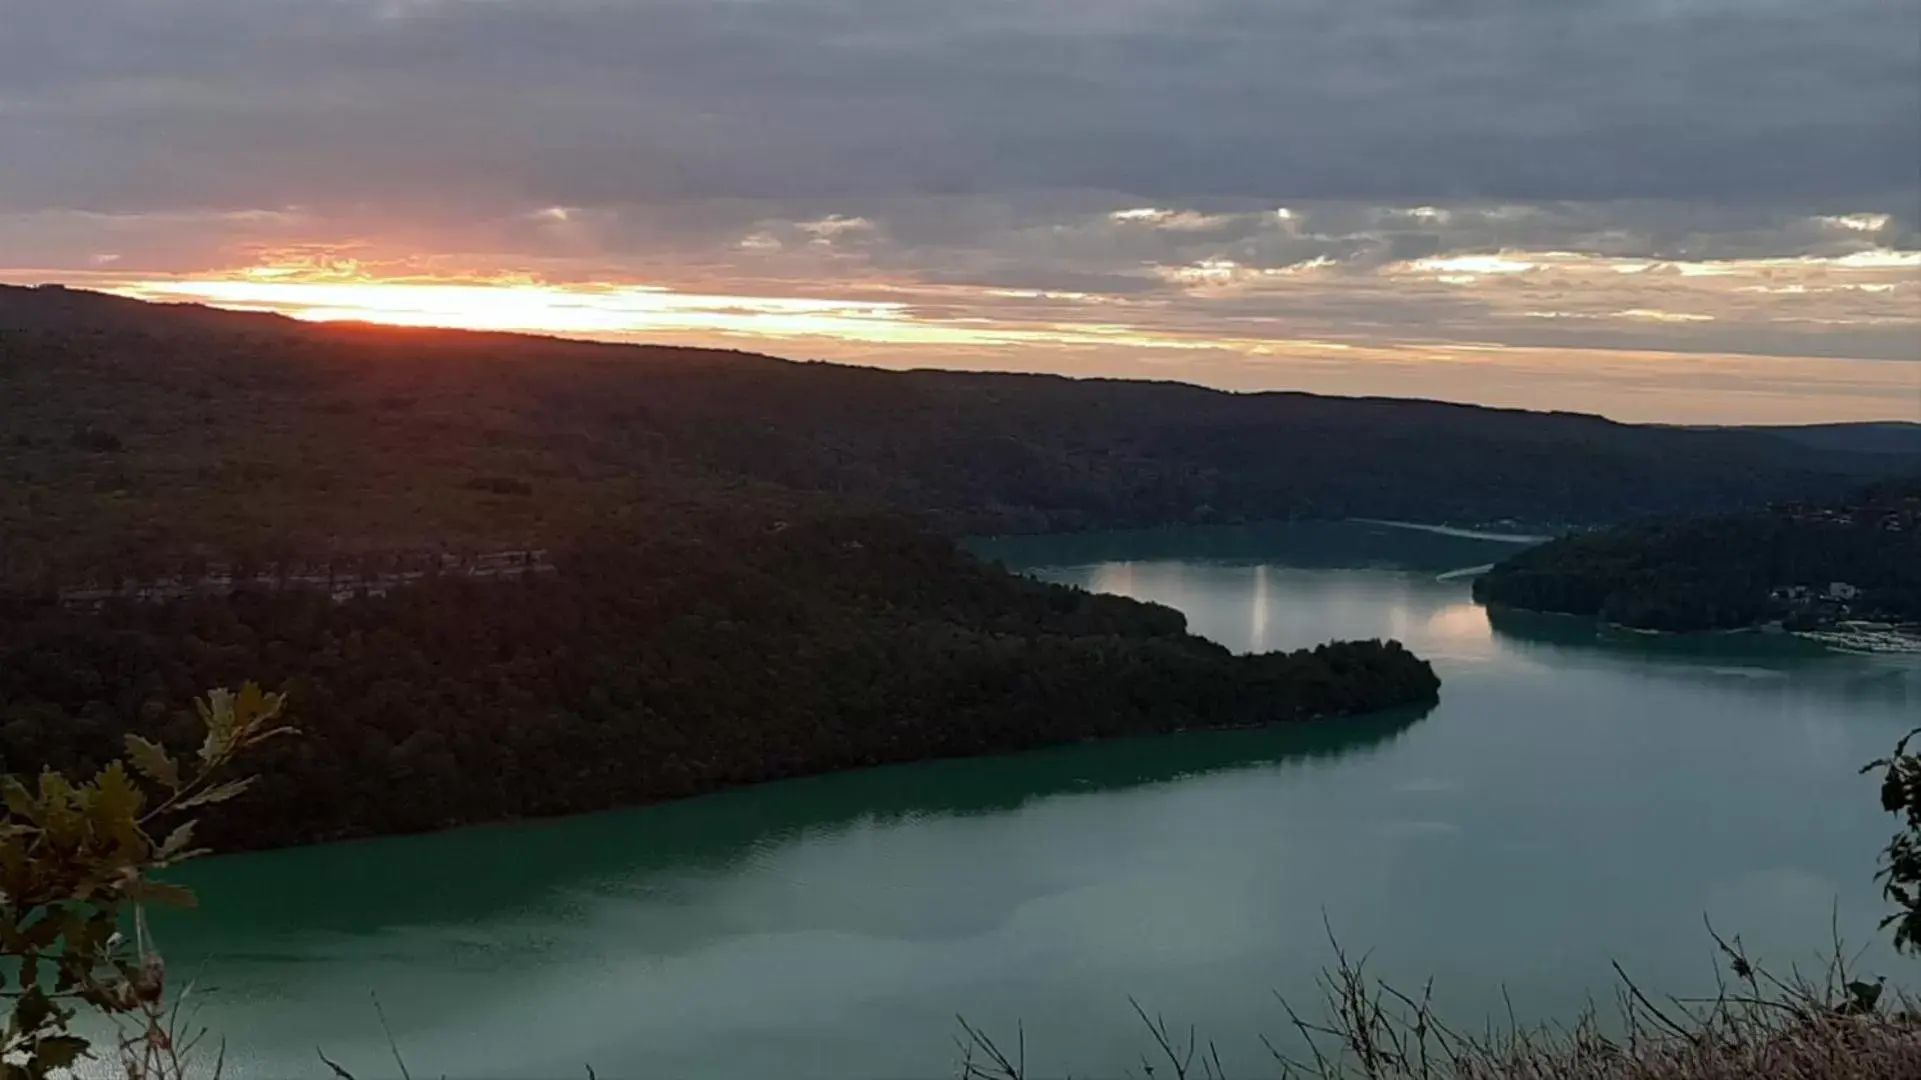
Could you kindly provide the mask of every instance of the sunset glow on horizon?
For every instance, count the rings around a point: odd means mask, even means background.
[[[68,283],[134,297],[339,320],[735,348],[888,367],[953,367],[1185,381],[1218,387],[1400,396],[1594,412],[1625,420],[1769,422],[1921,418],[1921,146],[1912,123],[1921,45],[1900,5],[1843,0],[1847,13],[1733,2],[1564,4],[1520,17],[1500,5],[1230,4],[907,4],[366,0],[297,5],[181,0],[163,19],[138,0],[84,0],[84,17],[36,11],[0,43],[0,137],[10,149],[0,196],[0,281]]]
[[[1181,379],[1230,390],[1299,389],[1325,393],[1427,397],[1531,408],[1575,408],[1625,419],[1670,422],[1782,422],[1900,418],[1911,402],[1921,402],[1921,364],[1723,351],[1543,344],[1527,340],[1451,340],[1445,335],[1385,337],[1316,324],[1297,337],[1271,319],[1232,310],[1210,316],[1207,309],[1278,288],[1303,291],[1328,278],[1350,291],[1369,278],[1382,290],[1424,279],[1449,292],[1488,290],[1485,302],[1511,302],[1514,327],[1545,322],[1684,327],[1721,321],[1718,305],[1744,305],[1754,293],[1895,300],[1918,293],[1899,258],[1758,263],[1638,263],[1553,252],[1505,252],[1395,263],[1361,277],[1320,260],[1286,275],[1229,272],[1190,283],[1191,312],[1160,298],[868,281],[840,296],[775,295],[678,289],[668,284],[542,280],[528,273],[385,277],[355,262],[263,264],[205,277],[84,278],[79,283],[130,298],[276,313],[301,320],[530,333],[604,341],[723,347],[899,368],[944,367]],[[1602,302],[1588,310],[1537,310],[1509,292],[1545,275],[1561,290],[1569,280],[1629,281],[1652,292],[1637,303],[1695,306],[1696,312]]]
[[[1064,344],[1175,349],[1233,347],[1247,344],[1144,333],[1130,327],[1098,324],[1050,325],[998,324],[983,320],[921,318],[907,302],[687,293],[656,285],[591,283],[554,284],[524,279],[425,280],[303,280],[271,272],[254,271],[234,278],[135,281],[103,287],[103,291],[133,299],[201,303],[232,310],[271,312],[306,321],[361,321],[385,325],[531,333],[626,340],[653,334],[701,333],[766,339],[827,339],[875,344],[954,345]]]
[[[308,321],[354,320],[403,326],[568,334],[644,333],[652,330],[795,334],[843,334],[865,340],[890,340],[889,331],[904,322],[904,304],[687,294],[652,285],[583,284],[562,286],[524,280],[421,281],[417,280],[297,280],[268,272],[223,279],[140,280],[105,290],[136,299],[200,302],[236,310],[269,311]]]

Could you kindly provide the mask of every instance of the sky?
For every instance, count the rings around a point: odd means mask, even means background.
[[[1921,0],[137,0],[0,0],[0,280],[73,284],[291,314],[729,347],[881,365],[1032,370],[1568,409],[1671,423],[1921,419]]]

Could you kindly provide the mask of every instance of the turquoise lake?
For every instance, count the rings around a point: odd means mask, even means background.
[[[1411,984],[1432,976],[1449,1015],[1466,1024],[1503,1009],[1504,992],[1525,1017],[1557,1018],[1613,993],[1612,960],[1649,986],[1684,994],[1713,986],[1716,965],[1704,918],[1769,962],[1817,965],[1836,925],[1870,968],[1915,982],[1918,965],[1890,957],[1874,927],[1884,909],[1871,875],[1892,825],[1859,767],[1921,721],[1921,665],[1913,658],[1847,656],[1772,638],[1665,639],[1606,634],[1581,621],[1488,612],[1472,603],[1463,571],[1516,550],[1502,541],[1351,523],[983,541],[978,550],[1036,576],[1173,605],[1203,634],[1238,650],[1289,649],[1341,637],[1398,637],[1437,666],[1445,685],[1434,709],[1270,730],[1176,736],[835,775],[614,813],[210,860],[186,872],[204,906],[156,924],[176,978],[195,977],[200,1022],[227,1036],[230,1077],[323,1076],[316,1046],[366,1080],[397,1074],[374,999],[414,1075],[466,1079],[681,1077],[703,1080],[951,1077],[958,1014],[1008,1040],[1022,1026],[1034,1076],[1118,1077],[1149,1047],[1128,997],[1213,1041],[1236,1075],[1263,1075],[1260,1035],[1285,1031],[1275,993],[1311,1010],[1331,931],[1382,975]]]

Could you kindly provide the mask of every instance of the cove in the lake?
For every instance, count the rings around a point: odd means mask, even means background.
[[[201,1021],[227,1037],[230,1076],[320,1076],[316,1044],[364,1080],[397,1074],[370,997],[376,993],[413,1074],[457,1078],[610,1077],[932,1078],[952,1075],[956,1013],[999,1033],[1023,1024],[1034,1075],[1119,1076],[1146,1046],[1127,996],[1214,1039],[1235,1074],[1253,1074],[1265,1057],[1256,1035],[1285,1029],[1273,992],[1309,1004],[1331,927],[1382,974],[1412,982],[1433,975],[1450,1014],[1473,1024],[1510,998],[1525,1016],[1554,1017],[1610,992],[1612,960],[1649,986],[1684,994],[1712,984],[1715,966],[1703,916],[1768,960],[1810,963],[1828,943],[1831,916],[1854,943],[1868,944],[1882,908],[1870,875],[1890,826],[1858,768],[1921,719],[1921,666],[1912,658],[1841,656],[1787,640],[1613,640],[1587,623],[1481,610],[1453,570],[1489,563],[1514,548],[1497,541],[1354,523],[1026,539],[982,544],[983,552],[1041,576],[1166,603],[1186,611],[1194,630],[1238,649],[1290,649],[1336,637],[1396,636],[1436,664],[1446,684],[1436,709],[1320,724],[1058,748],[1028,755],[887,768],[776,784],[632,811],[210,860],[181,875],[201,891],[202,910],[164,918],[156,928],[177,976],[197,976]],[[1883,972],[1915,974],[1876,944],[1862,962]]]

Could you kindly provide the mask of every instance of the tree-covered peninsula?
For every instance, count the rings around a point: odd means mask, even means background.
[[[1164,607],[1028,580],[985,564],[903,518],[865,517],[770,518],[759,510],[688,510],[648,527],[603,531],[552,557],[553,570],[508,577],[432,576],[380,594],[337,600],[319,589],[258,587],[158,601],[107,600],[96,611],[48,599],[16,598],[0,625],[0,741],[7,767],[87,774],[115,756],[129,732],[190,752],[194,688],[255,678],[284,692],[302,733],[264,748],[246,812],[208,822],[202,839],[221,849],[264,847],[526,816],[586,811],[831,770],[931,758],[1012,751],[1083,739],[1255,725],[1349,715],[1432,701],[1440,685],[1430,666],[1394,642],[1336,643],[1296,653],[1241,656],[1187,633],[1182,615]]]
[[[1777,623],[1788,630],[1818,630],[1848,623],[1921,624],[1921,477],[1877,483],[1838,500],[1781,502],[1756,511],[1715,516],[1664,519],[1571,535],[1515,555],[1475,581],[1475,595],[1482,603],[1594,617],[1632,628],[1676,632],[1740,629]]]

